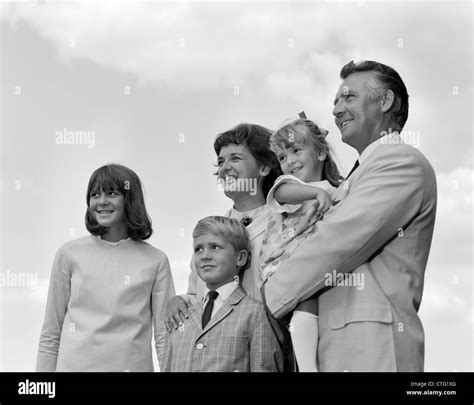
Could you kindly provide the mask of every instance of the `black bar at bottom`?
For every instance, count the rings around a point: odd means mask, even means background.
[[[202,393],[211,392],[217,395],[221,393],[234,393],[236,396],[221,396],[222,401],[233,399],[237,401],[242,400],[241,392],[282,394],[287,393],[301,393],[301,396],[294,396],[294,403],[306,403],[309,399],[305,394],[314,393],[314,402],[319,398],[331,398],[335,402],[339,399],[369,401],[374,398],[379,403],[386,400],[400,402],[450,402],[474,404],[474,373],[299,373],[277,374],[256,373],[252,374],[240,373],[43,373],[0,373],[0,405],[6,405],[27,400],[67,403],[73,400],[90,401],[100,398],[128,400],[144,396],[159,400],[164,397],[171,399],[204,399]]]

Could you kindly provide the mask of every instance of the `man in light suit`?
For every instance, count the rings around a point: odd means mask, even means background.
[[[335,193],[334,205],[316,225],[314,235],[305,240],[263,287],[268,308],[279,319],[294,309],[299,302],[319,293],[319,328],[318,369],[322,371],[422,371],[424,364],[424,332],[418,313],[422,295],[425,270],[434,227],[437,197],[435,174],[429,162],[417,149],[403,143],[399,135],[408,117],[408,95],[405,85],[396,71],[381,63],[366,61],[356,64],[350,62],[342,68],[340,76],[343,81],[335,98],[333,113],[343,141],[356,149],[359,155],[355,168]]]

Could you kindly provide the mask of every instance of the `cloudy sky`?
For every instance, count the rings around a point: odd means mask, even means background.
[[[393,66],[404,79],[410,95],[410,113],[404,137],[427,156],[437,172],[439,203],[435,233],[426,273],[423,299],[420,312],[426,335],[426,371],[473,371],[473,346],[472,207],[474,175],[472,165],[472,3],[435,2],[301,1],[206,2],[198,1],[165,2],[141,1],[2,1],[0,6],[1,166],[0,280],[22,275],[31,279],[20,286],[4,282],[0,287],[0,371],[33,371],[53,256],[62,242],[88,234],[83,224],[86,185],[93,170],[109,161],[125,164],[137,172],[145,185],[147,206],[156,232],[149,242],[168,253],[178,293],[185,292],[191,248],[191,232],[197,220],[207,215],[224,213],[231,203],[217,188],[213,172],[216,159],[212,146],[215,135],[241,122],[258,123],[273,129],[300,111],[330,131],[329,138],[342,170],[346,173],[358,155],[342,142],[331,113],[341,67],[350,60],[371,59]],[[86,135],[73,145],[61,143],[61,134],[72,131]]]

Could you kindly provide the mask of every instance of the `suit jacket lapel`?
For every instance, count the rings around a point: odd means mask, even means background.
[[[378,146],[362,161],[357,169],[351,175],[347,180],[343,181],[333,195],[334,205],[336,205],[340,203],[346,198],[349,193],[351,188],[358,182],[366,168],[371,166],[374,160],[378,160],[379,154],[385,149],[381,146]],[[404,144],[404,143],[400,136],[394,136],[391,146],[395,147],[400,144]],[[381,145],[385,145],[382,142]]]
[[[235,289],[223,304],[221,308],[217,311],[203,330],[199,337],[207,332],[224,319],[233,311],[233,306],[238,304],[242,300],[246,294],[240,286]]]

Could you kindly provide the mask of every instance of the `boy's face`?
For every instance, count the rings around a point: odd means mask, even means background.
[[[209,289],[214,290],[234,280],[234,276],[238,274],[241,268],[246,262],[248,253],[245,249],[237,253],[234,248],[227,240],[220,236],[211,234],[207,234],[194,238],[193,243],[194,250],[193,259],[198,275],[206,284]]]

